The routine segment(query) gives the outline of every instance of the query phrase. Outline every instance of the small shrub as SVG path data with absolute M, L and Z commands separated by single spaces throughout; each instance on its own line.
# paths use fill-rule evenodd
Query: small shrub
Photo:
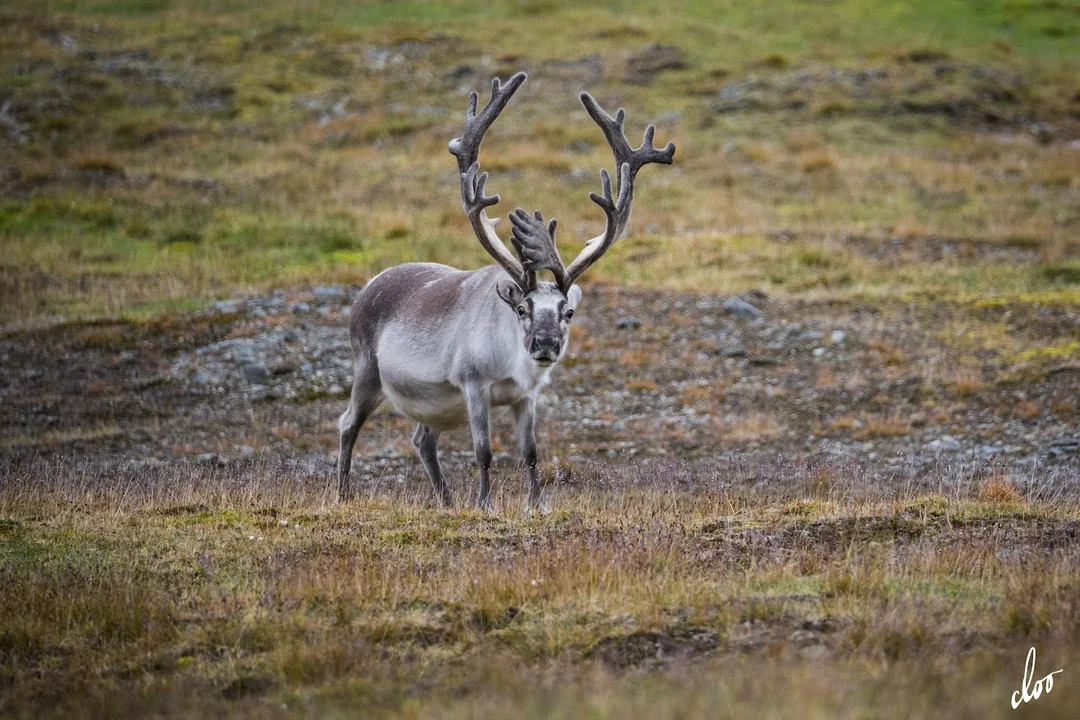
M 865 418 L 863 427 L 856 437 L 865 439 L 883 437 L 898 437 L 907 435 L 910 431 L 910 424 L 906 421 L 897 416 L 885 417 L 872 415 Z
M 836 166 L 834 161 L 829 153 L 818 151 L 806 153 L 800 157 L 798 165 L 800 170 L 804 173 L 811 174 L 834 170 Z
M 1073 261 L 1067 262 L 1041 265 L 1037 271 L 1039 278 L 1049 283 L 1069 285 L 1076 285 L 1080 284 L 1080 262 Z
M 1019 418 L 1026 420 L 1036 419 L 1041 414 L 1042 410 L 1038 404 L 1029 400 L 1018 403 L 1014 408 L 1014 414 Z
M 1013 483 L 1006 478 L 995 475 L 984 482 L 979 488 L 976 494 L 977 499 L 986 502 L 1002 504 L 1015 504 L 1023 502 L 1023 497 Z
M 979 375 L 979 374 L 972 370 L 959 371 L 953 379 L 947 382 L 948 387 L 956 398 L 961 399 L 965 399 L 970 398 L 980 393 L 986 388 L 986 384 Z

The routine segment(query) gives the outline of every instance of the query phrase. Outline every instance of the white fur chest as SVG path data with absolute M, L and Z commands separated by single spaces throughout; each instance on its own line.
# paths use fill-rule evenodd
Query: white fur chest
M 491 405 L 510 405 L 536 393 L 550 382 L 551 367 L 542 368 L 527 360 L 513 377 L 495 382 L 491 387 Z

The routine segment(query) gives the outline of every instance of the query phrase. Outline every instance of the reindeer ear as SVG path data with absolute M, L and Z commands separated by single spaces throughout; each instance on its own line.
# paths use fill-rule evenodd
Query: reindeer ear
M 508 278 L 498 280 L 496 287 L 497 293 L 502 300 L 512 307 L 517 305 L 525 298 L 525 293 L 516 282 Z
M 567 307 L 575 310 L 582 296 L 582 291 L 577 284 L 572 285 L 567 294 Z

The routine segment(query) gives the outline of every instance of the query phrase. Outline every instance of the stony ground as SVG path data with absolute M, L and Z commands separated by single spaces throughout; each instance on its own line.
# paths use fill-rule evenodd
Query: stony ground
M 743 298 L 591 286 L 575 322 L 571 351 L 542 398 L 539 428 L 549 482 L 564 481 L 585 465 L 624 465 L 664 459 L 700 468 L 699 483 L 750 481 L 765 467 L 763 481 L 845 465 L 861 466 L 868 480 L 885 484 L 930 482 L 943 464 L 977 474 L 1002 469 L 1025 486 L 1076 474 L 1078 463 L 1080 369 L 1067 354 L 1044 351 L 1067 345 L 1080 331 L 1080 318 L 1070 306 L 966 306 L 928 301 L 902 303 L 781 301 L 754 292 Z M 98 322 L 7 334 L 0 343 L 5 368 L 0 425 L 6 457 L 63 455 L 107 464 L 226 463 L 255 455 L 286 459 L 309 469 L 313 477 L 330 476 L 336 444 L 336 418 L 344 408 L 352 372 L 346 321 L 354 288 L 329 286 L 218 302 L 207 311 L 150 322 Z M 362 431 L 354 473 L 361 487 L 424 479 L 409 442 L 411 424 L 387 406 Z M 442 448 L 455 487 L 470 485 L 472 459 L 467 430 L 447 435 Z M 517 456 L 507 421 L 497 422 L 496 447 L 509 475 Z

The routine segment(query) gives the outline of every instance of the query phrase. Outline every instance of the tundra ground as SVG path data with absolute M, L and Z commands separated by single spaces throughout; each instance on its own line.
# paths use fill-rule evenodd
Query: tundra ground
M 7 375 L 0 418 L 5 450 L 0 476 L 4 714 L 328 716 L 364 709 L 389 716 L 623 715 L 648 710 L 668 715 L 911 716 L 944 710 L 957 717 L 1006 715 L 1030 645 L 1055 669 L 1080 663 L 1076 606 L 1080 513 L 1076 366 L 1054 349 L 1076 333 L 1077 316 L 1066 308 L 1008 309 L 931 304 L 800 303 L 753 296 L 764 316 L 725 314 L 723 297 L 593 286 L 582 306 L 570 356 L 545 395 L 539 422 L 548 515 L 528 516 L 508 422 L 496 420 L 497 510 L 492 516 L 470 510 L 475 475 L 466 431 L 445 436 L 442 453 L 457 506 L 439 510 L 410 444 L 410 424 L 390 411 L 377 414 L 361 434 L 353 480 L 359 499 L 341 506 L 333 498 L 332 465 L 348 374 L 343 287 L 264 295 L 220 304 L 207 312 L 150 321 L 80 323 L 8 334 L 1 344 Z M 1077 697 L 1066 673 L 1038 706 L 1040 716 L 1067 716 Z M 993 327 L 1003 339 L 979 350 L 949 338 L 987 335 Z M 1023 331 L 1006 332 L 1000 314 L 1007 312 Z
M 1080 450 L 1080 175 L 1079 17 L 1069 2 L 1016 2 L 684 2 L 677 12 L 645 2 L 262 2 L 51 0 L 0 7 L 0 680 L 0 716 L 91 716 L 684 717 L 1072 717 L 1080 700 Z M 332 462 L 350 377 L 346 308 L 360 285 L 387 265 L 417 259 L 475 267 L 487 262 L 463 218 L 447 140 L 459 131 L 468 92 L 522 68 L 531 78 L 492 131 L 480 157 L 506 212 L 519 204 L 558 217 L 564 257 L 601 226 L 588 195 L 611 156 L 575 99 L 581 88 L 628 112 L 632 142 L 650 121 L 679 146 L 674 167 L 643 171 L 631 231 L 589 274 L 568 355 L 541 401 L 539 429 L 548 514 L 526 516 L 516 452 L 505 418 L 495 418 L 496 513 L 472 511 L 475 472 L 467 432 L 444 435 L 441 452 L 456 505 L 437 509 L 410 443 L 411 424 L 387 410 L 374 415 L 359 437 L 352 503 L 332 499 Z M 1010 706 L 1030 646 L 1038 647 L 1037 675 L 1063 668 L 1052 691 L 1015 713 Z

